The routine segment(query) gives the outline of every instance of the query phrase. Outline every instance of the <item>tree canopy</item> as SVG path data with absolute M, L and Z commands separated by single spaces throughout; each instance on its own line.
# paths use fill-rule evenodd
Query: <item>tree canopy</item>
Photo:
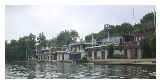
M 79 36 L 77 31 L 73 30 L 69 31 L 65 30 L 66 31 L 61 31 L 59 35 L 56 37 L 55 42 L 56 40 L 56 45 L 59 46 L 67 45 L 76 41 L 78 36 Z
M 5 52 L 6 56 L 4 57 L 6 57 L 6 61 L 12 61 L 21 60 L 25 60 L 26 58 L 26 52 L 28 56 L 29 55 L 33 55 L 35 52 L 35 44 L 36 42 L 35 38 L 36 36 L 32 34 L 28 35 L 30 36 L 25 36 L 18 39 L 20 40 L 11 40 L 9 44 L 6 40 L 5 43 L 5 50 L 6 48 Z
M 48 45 L 47 44 L 46 38 L 43 32 L 41 33 L 39 33 L 39 35 L 37 39 L 39 44 L 38 45 L 39 48 L 44 48 Z

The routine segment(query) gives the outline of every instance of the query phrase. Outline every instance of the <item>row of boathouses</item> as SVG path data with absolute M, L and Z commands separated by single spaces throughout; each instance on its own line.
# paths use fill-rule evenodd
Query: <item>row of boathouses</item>
M 64 45 L 63 47 L 56 47 L 48 48 L 36 49 L 36 54 L 31 56 L 26 56 L 28 60 L 48 61 L 79 61 L 84 57 L 85 57 L 90 61 L 100 60 L 115 59 L 140 59 L 142 58 L 143 50 L 140 46 L 140 42 L 144 39 L 144 34 L 140 32 L 136 32 L 136 33 L 128 35 L 121 36 L 115 37 L 111 37 L 105 38 L 101 40 L 94 42 L 94 41 L 87 43 L 89 42 L 75 42 L 68 45 Z M 108 30 L 108 35 L 109 33 L 109 29 L 110 29 L 108 25 L 107 24 Z M 92 40 L 94 40 L 93 38 Z M 105 27 L 106 29 L 106 26 Z

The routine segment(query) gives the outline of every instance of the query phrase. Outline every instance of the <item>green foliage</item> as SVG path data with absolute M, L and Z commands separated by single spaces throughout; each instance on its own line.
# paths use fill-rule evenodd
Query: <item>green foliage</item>
M 88 63 L 89 61 L 86 57 L 82 57 L 82 60 L 81 58 L 80 63 Z
M 121 26 L 121 30 L 120 28 L 119 31 L 120 35 L 127 35 L 132 33 L 133 32 L 133 28 L 131 24 L 127 23 L 123 23 Z
M 44 32 L 40 33 L 39 34 L 39 35 L 37 39 L 39 44 L 38 47 L 41 48 L 45 48 L 47 45 L 47 41 L 45 35 L 42 33 Z
M 70 31 L 65 31 L 67 30 L 60 32 L 60 33 L 57 37 L 56 41 L 56 45 L 59 46 L 67 45 L 72 42 L 72 38 L 69 32 Z
M 140 23 L 133 25 L 132 25 L 128 23 L 123 23 L 120 25 L 111 25 L 110 36 L 121 36 L 131 34 L 134 32 L 141 31 L 139 32 L 144 32 L 145 34 L 145 36 L 151 33 L 147 33 L 150 31 L 145 31 L 149 28 L 155 28 L 154 21 L 155 21 L 154 17 L 155 19 L 155 14 L 153 13 L 149 13 L 147 14 L 141 19 Z M 99 32 L 98 33 L 94 33 L 94 39 L 99 40 L 107 37 L 109 35 L 107 34 L 108 32 L 104 29 Z M 86 42 L 91 42 L 92 38 L 92 34 L 90 34 L 85 37 Z
M 143 23 L 154 22 L 155 19 L 154 18 L 155 16 L 153 12 L 151 13 L 149 13 L 144 16 L 143 17 L 141 20 L 142 25 Z
M 110 56 L 107 57 L 111 58 L 113 55 L 113 53 L 114 49 L 112 44 L 108 46 L 108 51 L 109 51 L 108 55 Z
M 85 41 L 88 42 L 92 42 L 92 34 L 95 40 L 97 37 L 97 33 L 93 33 L 91 34 L 90 34 L 86 36 L 85 37 Z
M 76 42 L 77 38 L 78 36 L 79 38 L 78 32 L 74 30 L 71 30 L 70 34 L 72 38 L 72 41 L 75 42 Z
M 11 40 L 11 41 L 10 45 L 6 40 L 5 43 L 5 61 L 7 62 L 8 61 L 12 61 L 10 60 L 15 59 L 12 57 L 15 57 L 15 55 L 18 49 L 17 47 L 18 45 L 16 40 Z
M 124 24 L 118 25 L 113 26 L 115 25 L 111 25 L 111 30 L 108 32 L 110 32 L 110 36 L 121 36 L 125 35 L 130 34 L 133 32 L 133 28 L 131 24 L 127 23 L 122 23 Z M 93 34 L 94 38 L 94 39 L 99 40 L 103 39 L 104 38 L 108 37 L 108 33 L 107 30 L 104 29 L 100 31 L 101 32 L 95 33 Z M 91 42 L 92 38 L 92 34 L 90 34 L 85 37 L 86 42 Z
M 155 31 L 156 27 L 154 22 L 155 20 L 154 16 L 155 18 L 155 14 L 153 13 L 148 13 L 150 14 L 146 14 L 141 20 L 141 23 L 138 25 L 142 27 L 138 28 L 142 30 L 141 31 L 145 33 L 145 38 L 141 43 L 141 47 L 143 50 L 143 58 L 155 58 L 156 56 L 156 32 Z
M 26 53 L 29 55 L 34 55 L 35 51 L 34 53 L 35 49 L 35 45 L 36 41 L 35 39 L 35 35 L 31 34 L 29 36 L 25 36 L 18 39 L 20 40 L 11 40 L 11 41 L 9 44 L 6 40 L 5 43 L 5 57 L 7 58 L 5 58 L 7 62 L 19 60 L 25 60 L 26 58 Z
M 155 33 L 151 34 L 150 35 L 150 36 L 143 40 L 140 45 L 141 45 L 141 47 L 143 50 L 143 58 L 155 58 L 156 56 L 156 37 Z
M 156 34 L 154 33 L 152 34 L 150 34 L 149 41 L 149 45 L 152 49 L 156 50 Z
M 28 35 L 30 36 L 25 36 L 18 39 L 20 40 L 11 40 L 11 41 L 9 44 L 6 40 L 5 43 L 5 54 L 6 60 L 7 62 L 12 61 L 21 60 L 25 60 L 26 58 L 26 53 L 29 57 L 30 56 L 35 54 L 36 44 L 36 36 L 32 34 Z M 76 39 L 78 36 L 78 32 L 74 30 L 68 31 L 65 30 L 65 31 L 60 32 L 60 33 L 57 37 L 50 40 L 46 40 L 46 38 L 43 32 L 41 33 L 39 33 L 39 35 L 37 39 L 38 46 L 37 46 L 39 49 L 47 47 L 51 47 L 60 46 L 67 45 L 76 40 Z M 75 40 L 74 39 L 75 37 Z
M 56 44 L 56 46 L 60 46 L 67 45 L 73 42 L 75 42 L 78 36 L 78 32 L 74 30 L 69 31 L 65 30 L 66 31 L 61 31 L 60 33 L 55 40 Z

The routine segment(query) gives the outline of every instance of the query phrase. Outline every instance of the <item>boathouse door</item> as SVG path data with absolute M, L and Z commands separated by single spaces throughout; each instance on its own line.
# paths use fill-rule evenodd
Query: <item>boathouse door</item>
M 102 59 L 105 59 L 105 51 L 102 51 Z

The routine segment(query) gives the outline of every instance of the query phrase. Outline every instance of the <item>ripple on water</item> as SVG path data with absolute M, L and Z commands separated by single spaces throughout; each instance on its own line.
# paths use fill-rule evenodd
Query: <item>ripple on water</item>
M 94 64 L 86 65 L 82 65 L 66 63 L 51 63 L 47 62 L 49 63 L 41 63 L 27 64 L 29 63 L 21 64 L 18 63 L 14 64 L 8 64 L 6 65 L 5 78 L 8 79 L 35 79 L 33 78 L 39 79 L 43 78 L 44 79 L 64 79 L 103 79 L 107 78 L 112 79 L 137 78 L 151 78 L 151 79 L 156 77 L 155 66 L 143 65 L 144 66 L 138 65 L 139 66 L 135 65 L 92 65 Z

